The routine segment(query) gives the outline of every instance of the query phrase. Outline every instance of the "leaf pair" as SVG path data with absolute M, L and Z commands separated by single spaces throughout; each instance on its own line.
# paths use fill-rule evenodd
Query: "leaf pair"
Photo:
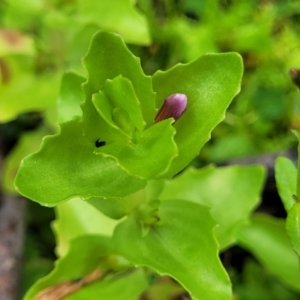
M 27 296 L 59 284 L 68 283 L 77 277 L 84 278 L 91 273 L 93 269 L 85 270 L 81 267 L 74 276 L 75 270 L 66 267 L 67 262 L 77 260 L 83 257 L 90 257 L 91 264 L 94 268 L 99 267 L 95 262 L 93 257 L 108 247 L 100 244 L 103 239 L 102 235 L 113 235 L 109 240 L 110 250 L 105 254 L 101 254 L 102 259 L 107 260 L 104 256 L 108 256 L 118 254 L 123 256 L 133 265 L 126 266 L 130 269 L 134 266 L 146 266 L 154 270 L 158 273 L 168 275 L 174 278 L 192 295 L 193 299 L 231 299 L 231 284 L 218 256 L 219 243 L 223 249 L 236 241 L 236 228 L 247 221 L 251 212 L 258 203 L 265 172 L 263 168 L 259 166 L 214 168 L 210 166 L 201 170 L 188 169 L 171 181 L 152 181 L 146 188 L 147 200 L 160 199 L 159 206 L 150 208 L 157 209 L 156 213 L 159 218 L 158 222 L 149 225 L 145 235 L 140 216 L 135 213 L 127 213 L 132 210 L 126 198 L 116 202 L 109 199 L 94 199 L 93 207 L 86 201 L 75 199 L 57 206 L 57 219 L 54 227 L 58 242 L 57 251 L 60 257 L 55 269 L 51 274 L 34 285 Z M 109 282 L 104 278 L 75 292 L 69 299 L 78 299 L 80 295 L 94 295 L 100 289 L 113 288 L 118 281 L 116 276 L 112 276 L 113 281 Z M 140 283 L 132 284 L 130 273 L 120 275 L 128 285 L 128 290 L 144 292 L 146 285 Z M 113 217 L 122 218 L 125 214 L 129 214 L 128 218 L 117 221 L 109 219 L 98 211 L 110 212 Z M 136 194 L 134 201 L 133 196 L 129 197 L 137 206 L 145 195 L 145 191 Z M 121 209 L 116 215 L 106 206 L 112 205 Z M 95 243 L 91 239 L 90 235 L 94 235 Z M 111 296 L 103 299 L 116 299 Z M 114 297 L 118 299 L 118 294 L 114 293 Z M 145 279 L 145 274 L 139 274 Z M 77 244 L 78 250 L 74 249 Z M 123 204 L 123 215 L 121 208 Z

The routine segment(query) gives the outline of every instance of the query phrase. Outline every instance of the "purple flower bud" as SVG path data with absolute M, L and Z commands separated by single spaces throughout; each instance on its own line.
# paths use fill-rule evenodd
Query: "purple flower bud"
M 187 106 L 187 97 L 185 94 L 175 93 L 177 94 L 173 94 L 166 98 L 163 104 L 163 105 L 157 114 L 155 118 L 155 122 L 157 122 L 170 118 L 175 118 L 175 122 L 185 111 Z

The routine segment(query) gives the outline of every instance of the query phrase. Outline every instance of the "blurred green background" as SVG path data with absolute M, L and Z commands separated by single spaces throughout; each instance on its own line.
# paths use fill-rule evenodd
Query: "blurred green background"
M 4 168 L 1 179 L 3 190 L 7 193 L 16 193 L 12 183 L 21 158 L 38 149 L 42 136 L 56 132 L 58 124 L 56 106 L 62 74 L 71 70 L 86 75 L 80 61 L 87 50 L 92 35 L 99 29 L 114 31 L 122 35 L 131 51 L 141 58 L 141 63 L 146 74 L 152 74 L 159 69 L 165 70 L 178 63 L 186 63 L 206 53 L 237 51 L 243 56 L 245 70 L 241 91 L 229 108 L 224 121 L 213 131 L 211 140 L 202 150 L 194 164 L 225 163 L 233 159 L 277 152 L 295 148 L 297 142 L 290 130 L 299 128 L 300 97 L 288 74 L 289 68 L 300 68 L 300 0 L 250 0 L 246 1 L 230 0 L 101 0 L 0 0 L 0 121 L 1 137 L 4 142 Z M 22 288 L 23 292 L 38 278 L 48 273 L 54 261 L 54 238 L 49 226 L 54 217 L 54 211 L 29 202 L 27 218 L 27 236 L 25 247 Z M 264 270 L 255 260 L 248 256 L 242 267 L 238 268 L 234 263 L 227 266 L 232 278 L 237 299 L 299 299 L 299 295 L 288 289 Z

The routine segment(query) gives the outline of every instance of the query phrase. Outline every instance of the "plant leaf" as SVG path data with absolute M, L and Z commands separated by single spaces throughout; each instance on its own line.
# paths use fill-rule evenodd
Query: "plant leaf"
M 288 213 L 287 219 L 286 222 L 286 229 L 292 245 L 299 258 L 300 258 L 300 203 L 296 202 L 298 203 L 294 203 L 294 204 Z
M 97 135 L 99 139 L 106 142 L 104 143 L 111 143 L 119 140 L 125 142 L 129 140 L 130 136 L 123 132 L 115 122 L 113 119 L 113 107 L 111 102 L 106 93 L 100 91 L 99 93 L 93 94 L 92 98 L 92 102 L 98 114 L 97 119 L 97 123 L 99 127 L 97 131 Z
M 63 75 L 60 91 L 60 93 L 57 104 L 59 113 L 58 122 L 61 123 L 72 119 L 73 117 L 82 115 L 82 110 L 80 109 L 80 105 L 84 100 L 84 96 L 82 88 L 81 89 L 82 84 L 85 80 L 85 78 L 72 72 L 68 72 Z
M 148 285 L 148 281 L 146 277 L 145 273 L 142 269 L 138 269 L 131 272 L 118 274 L 103 280 L 87 286 L 80 290 L 75 294 L 68 296 L 63 300 L 75 300 L 90 299 L 113 300 L 137 300 L 146 289 Z
M 229 279 L 218 257 L 218 247 L 212 232 L 215 224 L 208 212 L 207 208 L 195 203 L 184 201 L 171 200 L 160 203 L 159 214 L 160 221 L 156 224 L 150 227 L 147 235 L 143 236 L 142 224 L 132 216 L 117 226 L 113 238 L 116 251 L 133 263 L 137 265 L 145 265 L 155 269 L 158 273 L 170 275 L 185 287 L 192 295 L 193 299 L 231 299 L 231 291 Z
M 285 208 L 287 212 L 291 209 L 294 203 L 293 195 L 296 195 L 297 172 L 296 168 L 292 161 L 287 158 L 283 157 L 277 157 L 275 164 L 275 177 L 276 181 L 277 189 Z
M 282 280 L 282 281 L 295 289 L 300 290 L 300 285 L 299 264 L 297 258 L 297 256 L 292 249 L 285 228 L 285 220 L 281 219 L 277 219 L 273 217 L 261 214 L 256 214 L 252 219 L 250 225 L 241 226 L 238 231 L 237 234 L 238 241 L 240 245 L 248 250 L 258 259 L 261 264 L 273 274 Z
M 14 184 L 14 179 L 18 170 L 21 161 L 25 156 L 30 154 L 38 150 L 42 139 L 46 135 L 50 133 L 44 126 L 34 131 L 24 133 L 19 139 L 18 142 L 5 158 L 3 166 L 3 177 L 2 186 L 5 191 L 9 193 L 17 194 Z
M 226 109 L 235 95 L 239 92 L 243 69 L 241 57 L 235 53 L 228 53 L 226 54 L 211 54 L 203 56 L 193 62 L 183 65 L 177 65 L 165 72 L 159 71 L 154 74 L 153 79 L 153 90 L 157 92 L 156 103 L 156 107 L 161 107 L 165 98 L 174 93 L 181 93 L 187 96 L 188 102 L 186 111 L 174 125 L 176 132 L 175 141 L 179 149 L 179 156 L 174 160 L 170 169 L 167 175 L 172 176 L 182 170 L 199 152 L 201 148 L 208 140 L 211 132 L 214 128 L 224 117 Z
M 96 149 L 95 153 L 111 158 L 116 160 L 123 169 L 133 176 L 137 176 L 144 179 L 152 179 L 165 173 L 168 169 L 172 161 L 177 155 L 177 147 L 173 139 L 175 132 L 174 128 L 172 125 L 174 119 L 168 119 L 163 121 L 159 122 L 142 132 L 141 136 L 136 143 L 113 143 Z
M 90 205 L 88 201 L 84 201 L 78 198 L 74 198 L 69 201 L 60 204 L 55 207 L 56 219 L 51 225 L 56 238 L 56 252 L 59 257 L 63 256 L 67 253 L 69 246 L 71 240 L 80 236 L 92 234 L 107 236 L 112 236 L 113 230 L 117 223 L 116 221 L 109 218 L 104 215 L 98 210 L 91 205 Z M 110 203 L 110 199 L 104 199 L 105 201 Z
M 37 299 L 34 296 L 39 292 L 48 287 L 70 280 L 76 280 L 90 273 L 98 268 L 102 271 L 102 266 L 105 261 L 106 257 L 112 253 L 111 242 L 109 238 L 96 235 L 86 235 L 73 240 L 71 243 L 68 253 L 63 257 L 57 260 L 53 271 L 45 277 L 39 280 L 30 288 L 25 297 L 25 300 Z M 76 261 L 76 267 L 74 267 L 74 261 Z
M 91 197 L 103 197 L 108 198 L 123 197 L 143 188 L 145 182 L 137 178 L 131 177 L 116 164 L 113 160 L 97 155 L 93 155 L 94 147 L 83 136 L 78 120 L 72 120 L 61 125 L 61 130 L 58 134 L 44 138 L 41 149 L 37 152 L 25 158 L 22 162 L 15 180 L 15 184 L 18 191 L 23 195 L 43 205 L 52 206 L 78 196 L 83 199 L 87 199 Z
M 146 289 L 147 285 L 145 274 L 140 270 L 126 274 L 124 273 L 101 278 L 107 270 L 109 263 L 109 256 L 113 254 L 110 244 L 110 239 L 99 235 L 86 235 L 77 238 L 71 241 L 70 248 L 67 254 L 56 261 L 54 270 L 50 274 L 36 282 L 30 289 L 25 296 L 25 300 L 41 299 L 39 295 L 42 292 L 50 294 L 54 300 L 54 294 L 66 290 L 64 299 L 98 299 L 99 296 L 102 300 L 125 299 L 120 297 L 128 294 L 129 298 L 134 300 Z M 93 280 L 79 289 L 76 289 L 76 284 L 93 272 L 98 272 Z M 121 294 L 116 292 L 116 288 L 123 288 L 128 285 L 126 289 Z M 113 291 L 115 296 L 111 295 Z
M 148 124 L 152 124 L 156 113 L 155 106 L 155 95 L 152 89 L 151 77 L 145 75 L 140 65 L 140 60 L 131 53 L 127 48 L 122 38 L 116 34 L 100 31 L 94 35 L 87 55 L 84 59 L 84 65 L 88 72 L 88 80 L 84 86 L 86 100 L 82 106 L 83 112 L 83 127 L 85 135 L 90 138 L 92 142 L 98 139 L 98 131 L 102 128 L 98 121 L 99 117 L 94 106 L 91 101 L 93 93 L 98 93 L 100 90 L 105 91 L 105 83 L 107 79 L 113 79 L 118 76 L 121 75 L 131 81 L 135 92 L 140 102 L 144 120 Z
M 115 103 L 115 107 L 119 107 L 124 109 L 128 113 L 133 124 L 139 131 L 142 131 L 146 125 L 143 119 L 143 115 L 141 110 L 141 106 L 139 100 L 136 95 L 134 88 L 132 84 L 128 79 L 121 76 L 119 76 L 111 80 L 106 81 L 105 88 L 106 91 L 111 100 Z
M 192 168 L 188 169 L 174 179 L 165 182 L 164 190 L 158 198 L 162 200 L 175 199 L 182 199 L 187 200 L 201 204 L 210 208 L 210 213 L 214 219 L 219 225 L 215 230 L 216 236 L 221 248 L 222 249 L 235 242 L 235 231 L 238 225 L 248 220 L 250 214 L 259 203 L 260 193 L 263 186 L 265 171 L 261 166 L 235 166 L 216 168 L 212 166 L 197 170 Z
M 95 208 L 109 217 L 116 220 L 120 219 L 129 214 L 136 208 L 141 204 L 147 202 L 145 188 L 123 198 L 110 198 L 109 200 L 104 198 L 91 198 L 86 201 L 95 207 Z

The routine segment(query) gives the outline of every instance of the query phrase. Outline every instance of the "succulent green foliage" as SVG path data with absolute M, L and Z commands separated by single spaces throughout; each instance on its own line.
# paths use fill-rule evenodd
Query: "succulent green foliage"
M 277 188 L 282 201 L 287 212 L 291 209 L 294 203 L 293 195 L 296 195 L 297 173 L 296 166 L 288 158 L 282 157 L 277 157 L 275 165 L 275 175 Z
M 152 89 L 151 77 L 145 75 L 140 65 L 139 59 L 132 55 L 130 51 L 126 47 L 124 42 L 120 36 L 115 34 L 111 34 L 104 32 L 100 32 L 94 36 L 88 53 L 84 60 L 84 64 L 88 72 L 88 80 L 84 87 L 86 95 L 86 100 L 83 106 L 83 126 L 85 134 L 93 141 L 99 138 L 99 127 L 100 120 L 91 99 L 92 94 L 100 92 L 99 90 L 105 91 L 106 84 L 110 92 L 110 83 L 105 81 L 111 80 L 121 75 L 129 80 L 140 103 L 144 119 L 147 125 L 152 124 L 156 113 L 155 106 L 155 95 Z M 132 100 L 126 100 L 126 95 L 123 95 L 123 101 L 129 104 L 123 104 L 129 106 Z M 120 93 L 125 93 L 124 87 L 120 89 Z
M 208 167 L 198 170 L 192 168 L 188 169 L 174 179 L 165 182 L 165 186 L 158 198 L 162 200 L 175 199 L 183 199 L 201 204 L 210 208 L 210 213 L 214 219 L 219 225 L 215 230 L 216 236 L 221 248 L 227 247 L 235 241 L 235 229 L 242 223 L 248 220 L 250 214 L 259 203 L 259 196 L 264 182 L 265 170 L 260 166 L 234 166 L 219 168 L 208 166 Z
M 117 257 L 113 254 L 110 239 L 99 235 L 86 235 L 77 238 L 71 241 L 70 248 L 66 255 L 58 259 L 53 270 L 50 274 L 36 282 L 30 289 L 25 296 L 25 300 L 34 300 L 37 294 L 47 288 L 60 284 L 70 285 L 77 282 L 97 269 L 99 270 L 99 278 L 86 285 L 78 291 L 76 291 L 63 299 L 91 299 L 92 295 L 102 296 L 101 299 L 125 299 L 118 297 L 115 289 L 127 286 L 125 294 L 129 296 L 129 299 L 135 299 L 146 289 L 147 285 L 146 277 L 141 270 L 129 273 L 123 273 L 116 275 L 104 276 L 108 271 L 117 267 L 116 261 Z M 76 260 L 76 265 L 73 264 Z M 115 295 L 113 296 L 113 291 Z
M 6 192 L 11 193 L 17 193 L 15 187 L 13 183 L 19 166 L 22 159 L 27 155 L 33 152 L 38 150 L 41 142 L 42 138 L 49 133 L 45 128 L 41 128 L 33 132 L 29 132 L 22 135 L 17 144 L 9 154 L 7 155 L 3 165 L 3 176 L 2 187 Z
M 261 214 L 258 214 L 253 217 L 250 224 L 243 226 L 241 226 L 237 234 L 239 244 L 251 252 L 267 270 L 278 277 L 284 282 L 295 289 L 300 291 L 300 282 L 299 265 L 297 257 L 290 245 L 290 242 L 285 229 L 285 220 L 277 219 L 273 217 Z
M 46 206 L 54 206 L 61 202 L 68 200 L 77 196 L 86 199 L 92 197 L 119 197 L 130 194 L 141 188 L 145 185 L 144 181 L 131 177 L 124 171 L 111 159 L 99 156 L 93 154 L 94 148 L 83 136 L 81 128 L 77 119 L 61 124 L 61 130 L 57 135 L 45 137 L 40 151 L 27 157 L 22 163 L 15 180 L 17 190 L 25 196 Z
M 80 198 L 75 198 L 60 204 L 55 207 L 56 220 L 51 224 L 56 237 L 56 254 L 60 257 L 66 254 L 69 248 L 70 241 L 80 236 L 94 234 L 108 236 L 112 235 L 113 230 L 116 224 L 116 221 L 109 218 L 96 209 L 86 201 L 82 201 Z M 106 202 L 111 202 L 106 200 Z
M 180 128 L 179 124 L 184 122 L 181 132 L 178 131 L 175 138 L 180 134 L 183 140 L 189 139 L 192 135 L 195 142 L 196 138 L 195 131 L 204 124 L 208 123 L 207 119 L 211 121 L 204 130 L 210 129 L 203 132 L 203 127 L 197 138 L 205 135 L 207 140 L 212 129 L 222 118 L 225 110 L 232 99 L 239 89 L 242 70 L 241 58 L 233 53 L 221 55 L 212 55 L 206 56 L 190 64 L 177 66 L 168 71 L 155 74 L 153 80 L 154 91 L 158 93 L 156 105 L 158 109 L 166 97 L 175 92 L 185 93 L 188 97 L 188 110 L 174 126 Z M 125 47 L 120 37 L 101 32 L 94 36 L 89 52 L 84 61 L 89 74 L 85 89 L 87 99 L 83 106 L 83 125 L 85 133 L 93 141 L 98 138 L 101 125 L 99 117 L 96 124 L 96 109 L 91 100 L 91 95 L 101 90 L 108 89 L 107 79 L 114 79 L 115 83 L 120 81 L 117 76 L 121 75 L 131 81 L 142 110 L 146 125 L 152 124 L 155 116 L 154 96 L 150 78 L 144 75 L 137 58 L 133 56 Z M 127 112 L 133 109 L 129 108 L 134 98 L 126 100 L 126 88 L 120 84 L 114 87 L 114 93 L 123 94 L 123 99 Z M 201 146 L 196 142 L 193 157 L 197 155 Z M 94 130 L 90 129 L 93 122 Z M 190 161 L 184 161 L 184 166 Z M 112 45 L 104 48 L 103 45 Z M 188 143 L 186 147 L 192 146 Z M 186 132 L 188 126 L 190 130 Z
M 116 118 L 116 111 L 114 107 L 112 107 L 111 103 L 108 97 L 104 92 L 100 91 L 100 92 L 92 96 L 92 102 L 96 109 L 99 114 L 97 122 L 98 128 L 97 133 L 98 137 L 101 136 L 101 140 L 106 143 L 110 143 L 118 141 L 124 142 L 128 142 L 130 136 L 128 133 L 128 129 L 131 129 L 130 122 L 124 123 L 124 116 L 129 122 L 128 117 L 129 117 L 123 109 L 123 116 L 119 116 L 119 118 Z M 124 128 L 126 124 L 129 125 Z M 119 126 L 117 125 L 121 125 L 121 129 Z M 120 121 L 117 123 L 115 122 Z
M 142 115 L 141 105 L 139 100 L 135 93 L 134 88 L 130 80 L 121 76 L 120 76 L 110 80 L 106 81 L 106 85 L 105 85 L 107 93 L 109 97 L 113 102 L 115 107 L 121 108 L 126 111 L 132 121 L 132 125 L 140 132 L 143 130 L 146 124 L 143 119 L 143 113 Z M 127 101 L 124 101 L 125 96 Z
M 177 156 L 177 147 L 173 139 L 175 132 L 174 128 L 172 127 L 173 119 L 168 119 L 157 123 L 142 133 L 137 144 L 131 143 L 117 143 L 111 144 L 106 147 L 101 147 L 94 152 L 99 153 L 117 160 L 126 170 L 133 175 L 137 175 L 142 178 L 150 179 L 165 173 L 168 169 L 173 158 Z
M 64 74 L 61 85 L 60 93 L 57 104 L 58 110 L 58 119 L 59 123 L 67 121 L 77 116 L 82 116 L 82 110 L 80 109 L 80 105 L 84 100 L 84 95 L 81 86 L 85 80 L 85 78 L 72 72 L 69 72 Z
M 149 226 L 146 235 L 143 229 L 141 222 L 132 215 L 126 220 L 117 226 L 113 238 L 114 244 L 117 252 L 136 265 L 145 265 L 151 267 L 161 274 L 167 274 L 173 277 L 189 291 L 194 299 L 231 299 L 231 288 L 229 279 L 218 257 L 218 246 L 213 234 L 213 230 L 215 223 L 209 213 L 207 208 L 195 203 L 178 200 L 163 201 L 158 208 L 158 215 L 159 221 Z
M 212 129 L 224 118 L 224 114 L 233 97 L 239 92 L 241 79 L 243 70 L 241 57 L 235 53 L 229 53 L 225 54 L 212 54 L 206 55 L 190 63 L 183 65 L 179 64 L 165 72 L 159 71 L 153 75 L 153 89 L 157 93 L 156 100 L 157 107 L 161 106 L 165 98 L 174 93 L 174 91 L 185 94 L 188 99 L 187 110 L 178 121 L 174 125 L 176 132 L 175 141 L 178 147 L 178 156 L 173 162 L 168 174 L 171 176 L 182 170 L 199 152 L 203 145 L 209 140 Z
M 67 122 L 62 124 L 60 133 L 44 140 L 40 151 L 24 160 L 16 179 L 17 190 L 27 197 L 46 205 L 52 206 L 76 196 L 86 199 L 93 197 L 104 198 L 122 198 L 143 188 L 148 180 L 172 176 L 185 167 L 197 154 L 209 137 L 212 130 L 222 119 L 227 107 L 239 88 L 242 72 L 241 58 L 234 53 L 205 56 L 189 64 L 176 66 L 168 71 L 155 74 L 153 78 L 145 75 L 140 65 L 140 61 L 127 49 L 120 35 L 99 31 L 93 38 L 87 55 L 84 59 L 84 65 L 88 74 L 87 80 L 83 87 L 85 100 L 82 105 L 82 116 L 80 121 L 70 118 L 80 115 L 78 104 L 83 100 L 80 88 L 82 78 L 74 74 L 66 74 L 62 85 L 59 104 L 60 118 Z M 175 93 L 184 93 L 187 97 L 187 110 L 176 122 L 171 118 L 154 123 L 155 117 L 165 98 Z
M 159 179 L 161 180 L 148 180 L 145 189 L 145 197 L 149 200 L 147 201 L 152 201 L 158 199 L 159 196 L 163 190 L 165 186 L 165 180 Z
M 299 257 L 300 259 L 300 203 L 298 202 L 296 203 L 294 203 L 294 204 L 290 210 L 289 210 L 286 222 L 286 227 L 287 233 L 289 237 L 293 248 Z
M 129 214 L 136 208 L 141 204 L 147 202 L 147 196 L 146 198 L 145 188 L 123 198 L 112 198 L 107 201 L 107 199 L 97 197 L 89 199 L 88 202 L 97 209 L 106 215 L 113 219 L 117 220 Z

